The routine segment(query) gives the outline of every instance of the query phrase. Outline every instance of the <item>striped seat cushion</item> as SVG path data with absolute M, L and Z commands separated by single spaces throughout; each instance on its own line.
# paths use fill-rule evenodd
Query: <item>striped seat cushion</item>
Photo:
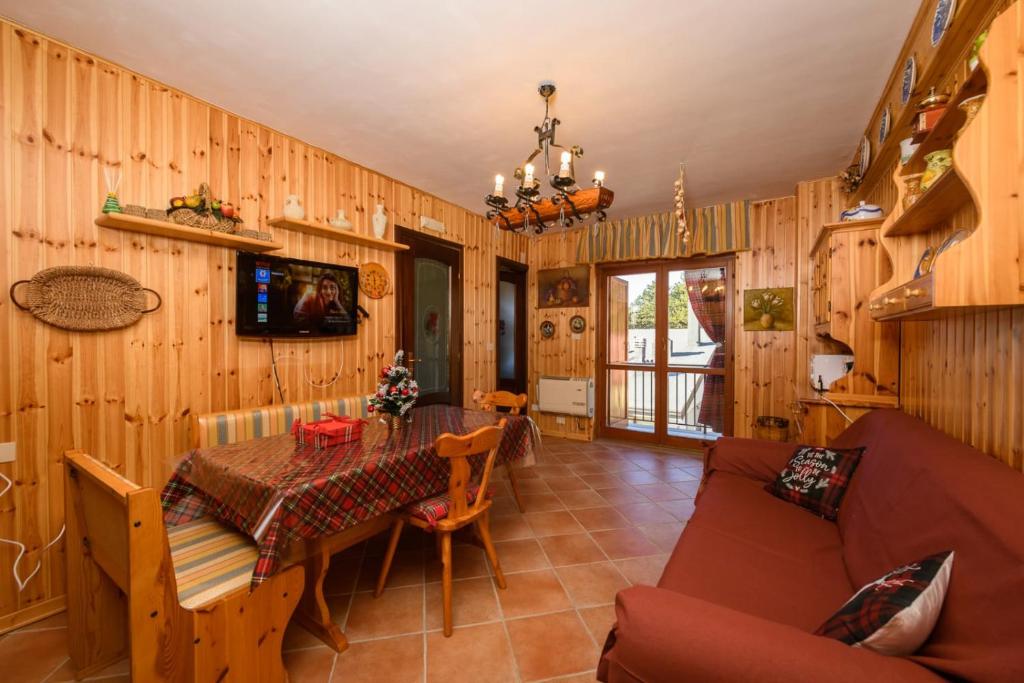
M 417 501 L 404 507 L 404 511 L 408 514 L 426 521 L 430 527 L 436 526 L 438 522 L 448 516 L 451 505 L 451 500 L 447 492 L 439 495 Z M 466 494 L 467 502 L 470 506 L 475 502 L 479 489 L 479 484 L 472 483 L 467 486 Z M 493 489 L 489 488 L 485 498 L 492 498 L 494 493 Z
M 351 396 L 342 398 L 298 404 L 284 404 L 201 415 L 197 417 L 198 434 L 194 435 L 199 447 L 222 445 L 289 432 L 295 418 L 307 422 L 321 419 L 326 413 L 361 418 L 368 417 L 366 396 Z
M 227 527 L 207 516 L 178 526 L 168 527 L 167 531 L 180 604 L 187 609 L 196 609 L 232 591 L 249 585 L 258 556 L 257 547 L 249 537 Z

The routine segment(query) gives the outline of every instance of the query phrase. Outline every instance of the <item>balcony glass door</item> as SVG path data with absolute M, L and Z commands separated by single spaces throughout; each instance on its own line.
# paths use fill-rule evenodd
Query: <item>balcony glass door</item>
M 730 371 L 731 303 L 728 260 L 691 259 L 637 266 L 606 267 L 601 269 L 599 376 L 600 406 L 599 433 L 608 436 L 691 445 L 731 432 L 731 382 Z

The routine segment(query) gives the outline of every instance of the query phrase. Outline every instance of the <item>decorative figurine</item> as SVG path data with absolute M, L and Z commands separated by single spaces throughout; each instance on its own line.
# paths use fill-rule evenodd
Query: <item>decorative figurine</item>
M 328 220 L 329 224 L 336 228 L 347 231 L 352 229 L 352 223 L 346 217 L 344 209 L 338 209 L 336 217 Z
M 284 204 L 283 213 L 284 217 L 293 220 L 303 220 L 305 217 L 305 210 L 298 195 L 292 194 L 287 196 Z
M 372 217 L 372 220 L 374 235 L 377 239 L 384 239 L 388 221 L 387 217 L 384 211 L 384 204 L 376 204 L 376 210 Z
M 116 193 L 121 179 L 120 168 L 112 167 L 104 167 L 104 176 L 108 192 L 102 208 L 102 213 L 123 213 Z

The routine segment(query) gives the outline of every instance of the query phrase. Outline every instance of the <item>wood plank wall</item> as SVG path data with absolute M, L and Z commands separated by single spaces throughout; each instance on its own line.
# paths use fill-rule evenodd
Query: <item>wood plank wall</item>
M 464 395 L 469 401 L 474 387 L 492 387 L 495 381 L 495 257 L 527 261 L 527 239 L 496 232 L 481 216 L 107 62 L 6 22 L 0 22 L 0 317 L 0 441 L 16 441 L 17 463 L 0 467 L 17 485 L 0 502 L 0 535 L 21 539 L 31 550 L 22 565 L 23 576 L 35 565 L 36 550 L 56 534 L 64 520 L 59 459 L 66 448 L 84 448 L 137 482 L 160 486 L 175 458 L 185 450 L 188 414 L 275 403 L 270 347 L 262 341 L 241 341 L 234 333 L 234 252 L 223 248 L 98 228 L 93 222 L 105 196 L 103 168 L 121 165 L 121 201 L 155 207 L 209 179 L 213 191 L 236 204 L 250 228 L 279 213 L 286 194 L 299 194 L 311 219 L 322 221 L 344 207 L 360 232 L 370 233 L 369 214 L 382 202 L 389 216 L 388 238 L 395 223 L 416 229 L 423 214 L 446 224 L 446 238 L 464 245 L 465 341 Z M 10 305 L 8 285 L 49 266 L 89 263 L 124 271 L 163 295 L 163 308 L 124 331 L 73 335 L 45 325 Z M 285 400 L 296 401 L 369 392 L 377 369 L 395 352 L 393 294 L 379 301 L 362 300 L 372 317 L 353 339 L 283 342 L 275 345 Z M 47 553 L 41 572 L 18 594 L 11 575 L 12 548 L 0 545 L 0 631 L 63 595 L 63 558 L 59 549 Z M 376 260 L 392 270 L 394 255 L 299 233 L 274 231 L 285 247 L 281 255 L 353 265 Z M 340 379 L 327 389 L 310 386 L 333 378 L 340 370 Z
M 576 265 L 576 250 L 582 228 L 541 235 L 531 243 L 528 279 L 529 340 L 528 344 L 529 386 L 530 406 L 537 402 L 536 388 L 539 378 L 544 375 L 582 377 L 596 377 L 596 267 L 590 266 L 590 306 L 547 309 L 538 309 L 537 270 L 572 266 Z M 558 416 L 540 414 L 534 411 L 533 416 L 544 434 L 587 440 L 593 439 L 594 430 L 593 419 L 564 416 L 561 425 Z M 573 335 L 569 328 L 569 321 L 575 314 L 586 318 L 587 328 L 581 335 Z M 555 326 L 555 335 L 550 339 L 542 339 L 539 328 L 543 320 L 551 320 Z

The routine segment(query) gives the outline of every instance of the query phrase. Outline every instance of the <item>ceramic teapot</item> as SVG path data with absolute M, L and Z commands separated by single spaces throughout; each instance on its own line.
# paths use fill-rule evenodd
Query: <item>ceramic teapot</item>
M 297 220 L 301 220 L 305 218 L 305 210 L 298 195 L 292 194 L 286 197 L 283 210 L 283 215 L 287 218 Z

